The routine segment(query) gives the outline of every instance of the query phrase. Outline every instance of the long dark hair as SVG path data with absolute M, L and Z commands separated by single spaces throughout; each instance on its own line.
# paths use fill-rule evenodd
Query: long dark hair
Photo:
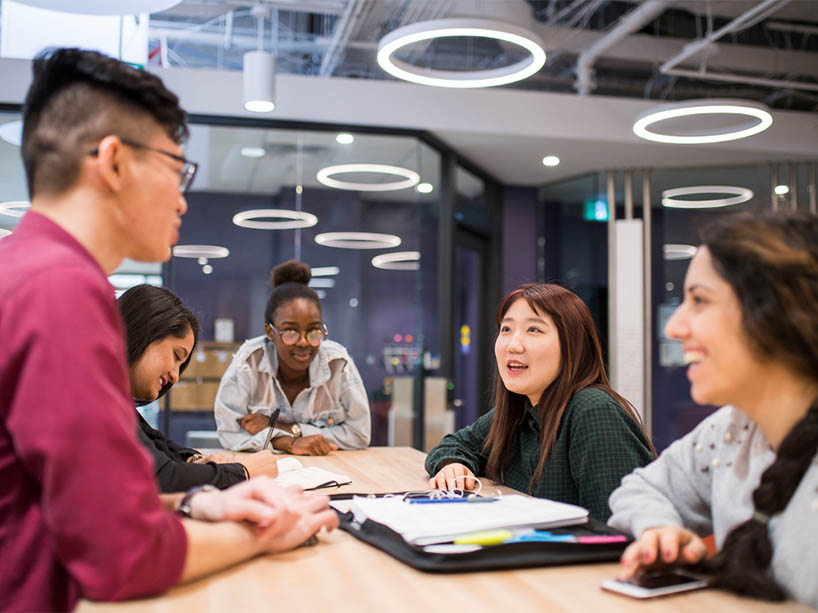
M 540 459 L 531 480 L 530 487 L 539 479 L 549 454 L 556 441 L 559 426 L 568 403 L 575 394 L 588 387 L 598 388 L 611 395 L 641 428 L 641 422 L 632 405 L 610 387 L 603 360 L 601 347 L 591 314 L 584 302 L 574 292 L 554 284 L 525 284 L 504 297 L 497 308 L 496 319 L 498 333 L 504 316 L 513 303 L 522 298 L 537 313 L 550 315 L 557 330 L 561 354 L 561 366 L 557 377 L 542 394 L 537 409 L 541 417 L 542 431 Z M 496 480 L 500 479 L 505 459 L 516 429 L 523 416 L 525 396 L 508 391 L 496 370 L 495 377 L 495 413 L 484 447 L 489 456 L 486 471 L 488 476 Z M 651 440 L 643 430 L 646 440 Z
M 133 365 L 140 359 L 150 344 L 171 336 L 184 339 L 190 329 L 193 333 L 195 346 L 198 339 L 199 327 L 197 319 L 174 293 L 165 288 L 142 284 L 130 288 L 119 297 L 117 303 L 125 328 L 128 364 Z M 192 351 L 180 366 L 180 374 L 186 369 L 192 356 Z M 160 391 L 158 398 L 165 394 L 172 385 L 169 381 Z
M 283 304 L 298 298 L 304 298 L 315 303 L 320 313 L 323 309 L 320 300 L 316 292 L 308 285 L 312 275 L 310 265 L 296 260 L 291 259 L 274 267 L 271 272 L 270 284 L 274 286 L 265 308 L 265 322 L 272 325 L 276 310 Z
M 752 215 L 744 214 L 724 217 L 705 227 L 700 233 L 700 244 L 708 248 L 715 269 L 731 286 L 739 301 L 744 335 L 751 348 L 759 357 L 779 361 L 808 381 L 818 382 L 818 218 L 807 213 L 788 212 L 775 214 Z M 752 518 L 734 528 L 727 536 L 720 552 L 704 565 L 713 572 L 715 584 L 745 595 L 781 601 L 787 596 L 768 571 L 773 551 L 768 529 L 769 519 L 785 509 L 818 450 L 818 398 L 807 413 L 790 431 L 780 444 L 775 462 L 765 470 L 753 495 L 755 512 Z

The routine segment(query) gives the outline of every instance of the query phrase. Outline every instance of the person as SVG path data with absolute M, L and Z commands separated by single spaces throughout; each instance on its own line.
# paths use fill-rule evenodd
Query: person
M 502 298 L 497 310 L 495 407 L 471 425 L 445 437 L 428 455 L 425 464 L 433 489 L 474 489 L 475 475 L 484 476 L 530 494 L 586 507 L 591 518 L 606 520 L 610 513 L 607 500 L 624 475 L 654 459 L 654 451 L 632 406 L 609 386 L 595 327 L 587 306 L 572 292 L 555 284 L 525 284 Z
M 189 364 L 198 336 L 198 320 L 173 292 L 164 288 L 144 284 L 132 287 L 123 293 L 117 301 L 125 329 L 130 385 L 135 404 L 143 405 L 154 401 L 169 391 Z M 193 449 L 187 448 L 167 438 L 136 412 L 139 440 L 153 456 L 155 475 L 161 492 L 174 492 L 185 491 L 197 485 L 210 484 L 220 488 L 225 488 L 251 477 L 261 475 L 276 477 L 278 473 L 274 456 L 269 449 L 250 454 L 233 454 L 226 452 L 204 455 Z
M 123 332 L 108 277 L 126 256 L 141 261 L 167 261 L 187 207 L 183 194 L 197 167 L 183 157 L 180 145 L 187 133 L 185 114 L 158 77 L 92 51 L 57 49 L 38 56 L 33 63 L 33 79 L 23 107 L 22 154 L 32 206 L 13 233 L 0 241 L 0 550 L 0 610 L 71 610 L 80 598 L 121 600 L 154 594 L 261 553 L 288 550 L 338 521 L 325 498 L 279 487 L 269 478 L 252 479 L 225 491 L 196 491 L 159 498 L 150 458 L 136 438 L 136 423 L 129 391 Z M 183 518 L 168 510 L 178 504 L 180 514 L 209 521 Z
M 629 577 L 657 565 L 685 565 L 705 560 L 706 549 L 700 537 L 713 534 L 719 553 L 705 564 L 715 584 L 748 595 L 774 600 L 790 597 L 818 609 L 818 552 L 809 544 L 818 541 L 818 289 L 818 218 L 804 213 L 729 216 L 710 223 L 700 232 L 700 247 L 689 265 L 684 286 L 684 300 L 666 324 L 665 335 L 682 343 L 693 400 L 700 404 L 724 405 L 684 437 L 670 445 L 656 461 L 626 477 L 611 498 L 611 525 L 639 537 L 622 555 L 622 577 Z
M 261 449 L 269 431 L 269 417 L 276 408 L 280 409 L 279 422 L 274 431 L 272 444 L 276 450 L 297 455 L 325 455 L 336 449 L 365 449 L 370 441 L 370 411 L 366 391 L 354 362 L 342 345 L 326 339 L 328 331 L 322 320 L 322 307 L 318 294 L 308 286 L 312 272 L 307 264 L 292 259 L 272 269 L 271 278 L 272 291 L 265 308 L 265 335 L 247 340 L 239 350 L 221 380 L 214 409 L 219 438 L 225 448 L 237 451 Z

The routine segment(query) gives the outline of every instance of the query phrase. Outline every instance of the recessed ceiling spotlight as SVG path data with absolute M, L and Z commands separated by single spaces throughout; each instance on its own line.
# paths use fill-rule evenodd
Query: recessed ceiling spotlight
M 259 209 L 239 212 L 233 218 L 233 223 L 237 226 L 254 229 L 280 230 L 297 229 L 311 227 L 317 225 L 318 219 L 315 215 L 302 211 L 279 209 Z M 258 218 L 271 218 L 284 219 L 288 221 L 259 221 Z
M 340 144 L 350 144 L 354 142 L 354 136 L 349 133 L 339 133 L 336 137 L 336 142 Z
M 683 260 L 692 258 L 697 253 L 697 246 L 686 244 L 665 244 L 663 247 L 664 260 Z
M 389 191 L 405 189 L 412 187 L 419 183 L 420 177 L 418 173 L 406 168 L 390 165 L 363 163 L 336 165 L 323 168 L 316 173 L 316 179 L 325 186 L 339 189 L 359 191 Z M 364 183 L 344 181 L 333 178 L 335 174 L 364 173 L 385 174 L 402 177 L 402 180 L 382 183 Z
M 670 189 L 662 191 L 662 205 L 669 208 L 684 208 L 688 209 L 707 208 L 715 208 L 739 204 L 751 200 L 754 194 L 751 189 L 735 186 L 692 186 Z M 711 199 L 689 200 L 677 198 L 681 196 L 703 195 L 701 194 L 725 194 L 732 195 L 732 197 Z
M 259 158 L 264 157 L 266 152 L 263 147 L 241 147 L 241 155 L 245 157 L 252 158 Z
M 313 277 L 320 276 L 334 276 L 340 274 L 340 268 L 335 266 L 331 266 L 327 267 L 315 267 L 311 268 L 311 273 Z
M 401 241 L 400 237 L 388 234 L 357 232 L 330 232 L 316 235 L 314 239 L 316 243 L 323 246 L 340 248 L 357 249 L 383 249 L 392 248 L 400 245 Z
M 207 264 L 202 267 L 202 272 L 207 275 L 211 274 L 213 271 L 213 267 L 209 264 Z
M 762 132 L 772 125 L 773 118 L 764 105 L 748 101 L 724 100 L 697 100 L 660 107 L 640 116 L 633 126 L 633 132 L 641 138 L 657 142 L 677 144 L 706 144 L 737 140 Z M 698 134 L 687 135 L 655 132 L 648 129 L 652 125 L 660 122 L 683 117 L 699 116 L 726 115 L 750 117 L 750 122 L 744 127 L 740 126 L 736 129 L 728 129 L 724 131 L 716 131 L 705 129 L 700 130 Z
M 449 18 L 414 23 L 394 30 L 383 37 L 378 44 L 377 61 L 382 69 L 396 78 L 424 85 L 455 88 L 473 88 L 498 86 L 522 80 L 538 72 L 545 63 L 546 55 L 540 38 L 529 30 L 507 22 L 485 19 L 463 18 Z M 529 56 L 520 61 L 504 67 L 475 70 L 439 70 L 414 65 L 400 60 L 394 56 L 397 51 L 411 44 L 437 39 L 456 37 L 488 38 L 516 45 L 529 52 Z
M 780 195 L 785 195 L 789 193 L 789 187 L 786 185 L 780 184 L 782 185 L 775 185 L 774 190 L 775 194 Z
M 316 288 L 331 288 L 335 287 L 336 281 L 335 279 L 327 278 L 314 278 L 309 281 L 309 287 Z
M 31 203 L 27 201 L 11 201 L 9 202 L 0 203 L 0 215 L 4 215 L 14 217 L 22 217 L 31 207 Z
M 419 263 L 421 255 L 419 251 L 404 251 L 402 252 L 395 252 L 383 254 L 373 257 L 371 261 L 373 266 L 380 269 L 393 270 L 416 271 L 421 267 Z
M 230 252 L 226 247 L 213 245 L 192 244 L 188 245 L 178 245 L 174 246 L 172 252 L 175 257 L 190 258 L 194 258 L 198 260 L 202 258 L 218 259 L 228 257 Z
M 420 193 L 425 194 L 431 193 L 435 189 L 431 183 L 424 182 L 420 183 L 416 186 L 416 191 Z
M 0 138 L 12 145 L 21 146 L 22 138 L 22 132 L 23 124 L 22 120 L 15 120 L 4 123 L 0 125 Z
M 547 155 L 542 160 L 542 164 L 547 167 L 552 167 L 556 166 L 560 164 L 560 158 L 556 156 L 552 155 Z

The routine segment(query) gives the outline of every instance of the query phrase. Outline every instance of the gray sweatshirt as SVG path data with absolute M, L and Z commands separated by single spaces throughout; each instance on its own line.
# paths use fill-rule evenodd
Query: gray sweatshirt
M 719 410 L 700 423 L 693 431 L 667 448 L 657 460 L 623 478 L 621 485 L 611 496 L 609 502 L 612 512 L 609 525 L 638 536 L 647 528 L 680 524 L 701 536 L 713 534 L 719 549 L 732 528 L 750 518 L 753 512 L 752 493 L 759 484 L 761 475 L 777 457 L 761 430 L 743 411 L 728 406 Z M 784 511 L 770 520 L 769 529 L 774 548 L 772 568 L 776 580 L 790 597 L 818 609 L 818 454 Z

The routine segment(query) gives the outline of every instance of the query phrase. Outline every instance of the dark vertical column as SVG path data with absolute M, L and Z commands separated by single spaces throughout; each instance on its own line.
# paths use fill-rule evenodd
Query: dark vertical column
M 170 438 L 170 392 L 164 395 L 163 404 L 163 414 L 162 427 L 164 435 Z M 171 290 L 174 291 L 174 262 L 172 254 L 170 258 L 163 266 L 164 278 L 164 285 Z

